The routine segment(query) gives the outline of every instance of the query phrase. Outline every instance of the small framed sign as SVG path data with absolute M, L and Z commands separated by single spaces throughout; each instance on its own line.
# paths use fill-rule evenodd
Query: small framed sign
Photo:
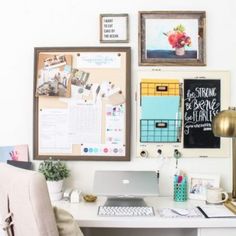
M 103 43 L 125 43 L 129 42 L 129 38 L 128 27 L 129 29 L 128 22 L 128 14 L 101 14 L 100 17 L 100 42 Z

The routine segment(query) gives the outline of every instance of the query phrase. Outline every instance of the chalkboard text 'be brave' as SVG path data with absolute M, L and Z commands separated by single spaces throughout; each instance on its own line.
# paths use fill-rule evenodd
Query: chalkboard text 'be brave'
M 188 79 L 184 81 L 184 148 L 218 148 L 220 144 L 219 138 L 214 137 L 212 130 L 212 122 L 213 118 L 220 110 L 221 105 L 220 102 L 220 80 L 214 80 L 208 79 L 200 80 Z
M 217 91 L 216 87 L 209 88 L 203 87 L 196 87 L 194 90 L 188 89 L 185 98 L 185 115 L 184 113 L 185 126 L 186 130 L 185 131 L 187 134 L 189 131 L 189 125 L 192 124 L 191 127 L 194 128 L 193 124 L 200 123 L 205 123 L 209 122 L 211 123 L 214 116 L 219 112 L 220 106 L 220 102 L 216 99 L 217 95 Z M 200 127 L 195 127 L 198 128 Z

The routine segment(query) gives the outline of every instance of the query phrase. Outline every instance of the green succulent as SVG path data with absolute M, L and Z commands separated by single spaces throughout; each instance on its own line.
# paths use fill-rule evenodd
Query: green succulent
M 54 160 L 51 158 L 47 159 L 49 160 L 44 160 L 44 161 L 40 163 L 38 171 L 44 175 L 47 181 L 58 181 L 68 177 L 70 173 L 70 172 L 66 165 L 59 160 Z

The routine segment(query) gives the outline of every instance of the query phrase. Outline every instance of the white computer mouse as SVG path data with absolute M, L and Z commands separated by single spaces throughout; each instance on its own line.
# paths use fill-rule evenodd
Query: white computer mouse
M 172 209 L 171 210 L 171 211 L 179 215 L 184 216 L 188 215 L 189 214 L 189 210 L 181 208 L 174 208 Z

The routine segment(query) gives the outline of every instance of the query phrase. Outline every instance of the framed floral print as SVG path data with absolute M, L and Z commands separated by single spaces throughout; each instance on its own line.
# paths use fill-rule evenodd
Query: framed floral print
M 206 29 L 205 28 L 206 13 L 203 11 L 143 11 L 139 13 L 139 65 L 142 66 L 206 66 L 205 33 Z

